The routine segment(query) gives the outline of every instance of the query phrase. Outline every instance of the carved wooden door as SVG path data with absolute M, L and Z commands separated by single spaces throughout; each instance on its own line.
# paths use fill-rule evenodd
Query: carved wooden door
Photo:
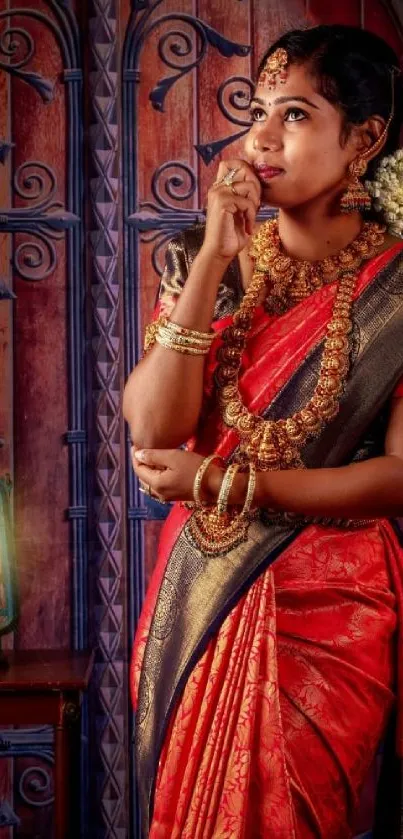
M 155 561 L 163 507 L 140 496 L 130 468 L 129 444 L 121 413 L 121 392 L 125 377 L 141 354 L 145 324 L 150 318 L 163 265 L 166 242 L 175 232 L 202 218 L 206 192 L 222 156 L 239 154 L 248 125 L 247 106 L 258 58 L 279 32 L 296 25 L 323 21 L 362 24 L 382 33 L 403 54 L 398 0 L 340 0 L 336 7 L 320 0 L 23 0 L 0 0 L 0 419 L 0 478 L 9 473 L 13 481 L 15 526 L 21 613 L 17 632 L 4 643 L 22 649 L 33 647 L 96 647 L 96 660 L 88 701 L 84 705 L 81 777 L 82 839 L 139 839 L 139 823 L 134 774 L 128 672 L 131 643 L 146 585 Z M 0 839 L 51 838 L 53 741 L 51 731 L 9 731 L 0 735 Z

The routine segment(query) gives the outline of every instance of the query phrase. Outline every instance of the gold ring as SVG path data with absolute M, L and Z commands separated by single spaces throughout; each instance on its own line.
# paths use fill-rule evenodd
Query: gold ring
M 148 483 L 148 485 L 141 481 L 139 481 L 139 491 L 144 494 L 151 496 L 152 496 L 151 489 L 151 487 Z
M 240 167 L 236 167 L 238 168 L 233 168 L 229 169 L 227 173 L 218 180 L 213 183 L 213 186 L 225 185 L 226 186 L 232 187 L 236 173 L 239 171 Z

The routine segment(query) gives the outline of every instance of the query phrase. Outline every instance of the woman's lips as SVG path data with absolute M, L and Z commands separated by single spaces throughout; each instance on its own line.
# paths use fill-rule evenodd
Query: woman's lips
M 284 173 L 284 169 L 270 166 L 260 166 L 256 168 L 256 172 L 260 180 L 265 181 L 271 180 L 276 177 Z

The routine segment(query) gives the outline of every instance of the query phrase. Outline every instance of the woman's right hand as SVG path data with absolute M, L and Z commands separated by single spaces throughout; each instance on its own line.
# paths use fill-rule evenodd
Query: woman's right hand
M 218 169 L 216 180 L 218 181 L 232 169 L 237 170 L 233 180 L 232 186 L 220 185 L 212 185 L 208 192 L 206 230 L 202 251 L 210 256 L 225 261 L 233 259 L 247 245 L 254 230 L 256 215 L 260 205 L 261 195 L 261 185 L 253 169 L 246 161 L 239 159 L 221 161 Z

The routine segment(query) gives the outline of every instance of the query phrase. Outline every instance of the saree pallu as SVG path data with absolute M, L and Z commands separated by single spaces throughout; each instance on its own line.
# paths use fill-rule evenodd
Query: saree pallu
M 347 839 L 353 835 L 359 796 L 394 701 L 396 684 L 397 618 L 403 603 L 402 566 L 403 552 L 391 523 L 383 519 L 358 528 L 319 523 L 253 522 L 247 542 L 224 557 L 205 558 L 191 542 L 186 526 L 190 512 L 176 504 L 163 529 L 157 563 L 137 632 L 131 671 L 134 704 L 138 703 L 136 748 L 145 834 L 155 839 L 257 839 L 264 836 L 276 839 Z M 369 262 L 360 275 L 356 293 L 353 371 L 337 417 L 303 453 L 307 466 L 338 465 L 364 457 L 371 431 L 403 371 L 403 355 L 394 338 L 403 334 L 403 262 L 399 246 Z M 283 316 L 270 316 L 258 309 L 244 356 L 240 386 L 245 403 L 267 417 L 286 416 L 307 401 L 315 383 L 326 325 L 331 314 L 335 285 L 328 285 Z M 239 444 L 235 432 L 222 426 L 215 404 L 212 377 L 222 329 L 231 321 L 231 313 L 216 320 L 217 337 L 206 370 L 206 391 L 202 420 L 194 447 L 203 454 L 214 450 L 230 460 Z M 372 376 L 377 353 L 382 375 Z

